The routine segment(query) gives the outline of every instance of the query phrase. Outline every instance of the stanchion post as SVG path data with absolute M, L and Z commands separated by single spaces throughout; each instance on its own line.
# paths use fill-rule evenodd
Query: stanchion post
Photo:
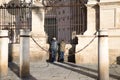
M 101 80 L 109 80 L 109 60 L 108 47 L 108 34 L 107 30 L 100 30 L 98 33 L 98 79 Z
M 23 78 L 29 76 L 29 56 L 30 50 L 29 52 L 30 46 L 29 48 L 30 44 L 30 39 L 29 41 L 30 34 L 30 30 L 20 30 L 20 77 Z
M 8 30 L 0 30 L 0 80 L 3 79 L 1 80 L 6 80 L 8 72 L 8 41 L 9 43 L 8 34 Z

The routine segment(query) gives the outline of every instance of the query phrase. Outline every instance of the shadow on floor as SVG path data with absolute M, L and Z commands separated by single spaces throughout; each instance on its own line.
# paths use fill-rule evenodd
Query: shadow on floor
M 98 73 L 98 71 L 97 70 L 91 69 L 83 66 L 77 65 L 72 63 L 63 62 L 65 63 L 59 64 L 59 63 L 53 63 L 53 65 L 60 66 L 60 67 L 63 67 L 63 68 L 68 69 L 73 71 L 87 76 L 97 80 L 98 77 L 98 75 L 95 75 L 91 73 L 86 71 L 90 71 L 95 73 Z M 110 77 L 115 79 L 120 80 L 120 76 L 117 75 L 114 75 L 114 74 L 110 74 Z M 71 67 L 66 66 L 64 64 L 71 66 Z M 79 69 L 75 69 L 75 68 L 79 68 Z M 79 69 L 83 69 L 83 70 L 79 70 Z M 85 70 L 84 72 L 83 70 Z
M 78 65 L 76 65 L 72 63 L 65 62 L 62 64 L 66 64 L 69 65 L 73 67 L 78 67 L 87 71 L 89 71 L 97 73 L 99 72 L 96 70 L 85 67 Z M 120 76 L 111 74 L 109 74 L 110 76 L 111 77 L 115 79 L 120 80 Z
M 93 69 L 88 68 L 83 66 L 73 64 L 73 63 L 64 62 L 63 64 L 66 64 L 70 66 L 75 67 L 86 70 L 86 71 L 90 71 L 93 72 L 98 73 L 98 71 Z
M 82 70 L 76 69 L 72 67 L 65 66 L 64 64 L 55 63 L 51 63 L 51 64 L 62 67 L 66 69 L 68 69 L 75 72 L 79 73 L 83 75 L 85 75 L 94 79 L 97 79 L 97 76 L 88 72 L 86 72 Z
M 17 64 L 10 62 L 8 66 L 10 69 L 10 70 L 14 72 L 17 76 L 18 77 L 20 78 L 19 73 L 19 68 Z M 31 75 L 28 76 L 21 79 L 24 80 L 38 80 L 35 78 Z

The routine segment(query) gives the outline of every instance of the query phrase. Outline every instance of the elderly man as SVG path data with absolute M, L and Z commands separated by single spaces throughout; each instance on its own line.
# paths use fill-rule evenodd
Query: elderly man
M 58 43 L 55 37 L 54 37 L 51 42 L 51 62 L 57 61 L 56 60 L 56 56 L 58 49 Z

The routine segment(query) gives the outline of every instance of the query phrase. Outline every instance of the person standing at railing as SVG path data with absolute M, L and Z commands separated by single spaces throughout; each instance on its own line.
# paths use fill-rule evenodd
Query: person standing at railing
M 66 44 L 64 40 L 63 39 L 60 43 L 60 56 L 59 60 L 60 62 L 64 62 L 64 58 L 65 46 Z
M 56 61 L 56 57 L 58 49 L 58 43 L 55 37 L 54 37 L 51 42 L 51 49 L 50 47 L 51 51 L 51 62 L 52 62 Z

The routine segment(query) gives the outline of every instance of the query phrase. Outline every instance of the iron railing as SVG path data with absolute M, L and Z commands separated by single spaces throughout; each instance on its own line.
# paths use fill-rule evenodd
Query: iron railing
M 83 35 L 87 28 L 85 27 L 87 26 L 86 23 L 86 19 L 87 13 L 85 5 L 80 1 L 82 0 L 54 0 L 53 1 L 47 3 L 49 4 L 45 5 L 46 9 L 45 22 L 45 28 L 46 32 L 48 35 L 48 41 L 49 43 L 52 38 L 52 37 L 56 37 L 59 43 L 63 38 L 67 43 L 71 43 L 73 39 L 77 35 Z
M 24 29 L 24 30 L 28 29 L 31 30 L 32 26 L 32 9 L 31 11 L 32 6 L 31 8 L 32 4 L 31 3 L 21 2 L 17 3 L 13 2 L 9 2 L 8 4 L 4 3 L 5 4 L 0 5 L 0 30 L 7 30 L 9 31 L 8 35 L 9 35 L 10 42 L 13 43 L 19 43 L 19 41 L 20 29 Z
M 23 29 L 31 29 L 31 18 L 32 20 L 31 11 L 31 3 L 20 3 L 18 4 L 14 3 L 8 4 L 4 3 L 3 5 L 0 5 L 0 30 L 7 29 L 7 30 L 16 29 L 16 30 Z

